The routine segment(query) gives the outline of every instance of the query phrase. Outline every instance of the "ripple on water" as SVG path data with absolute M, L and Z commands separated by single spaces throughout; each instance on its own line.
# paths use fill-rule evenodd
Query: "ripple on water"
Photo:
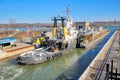
M 0 80 L 13 80 L 17 77 L 22 74 L 23 71 L 22 68 L 15 68 L 15 66 L 5 66 L 7 67 L 3 66 L 1 67 L 0 68 Z

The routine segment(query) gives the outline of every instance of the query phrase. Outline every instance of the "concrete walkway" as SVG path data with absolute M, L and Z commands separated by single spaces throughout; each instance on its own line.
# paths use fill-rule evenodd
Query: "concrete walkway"
M 96 76 L 99 77 L 97 80 L 105 80 L 106 69 L 106 65 L 107 63 L 111 65 L 111 61 L 113 60 L 113 68 L 114 66 L 113 71 L 114 73 L 117 68 L 118 70 L 119 71 L 120 71 L 120 65 L 119 67 L 120 63 L 120 60 L 119 62 L 120 58 L 120 50 L 119 52 L 120 49 L 118 41 L 119 37 L 119 35 L 120 31 L 118 31 L 116 36 L 114 40 L 112 45 L 109 50 L 111 51 L 108 51 L 108 54 L 110 55 L 108 55 L 106 63 L 104 67 L 100 76 Z M 96 74 L 98 74 L 97 72 Z M 111 66 L 110 67 L 111 69 Z M 120 73 L 120 72 L 119 72 L 119 73 Z
M 34 48 L 34 46 L 32 45 L 27 44 L 18 42 L 16 44 L 17 46 L 16 47 L 12 47 L 8 48 L 3 51 L 0 51 L 0 60 L 6 59 L 6 58 L 14 56 L 22 53 L 27 51 L 35 49 Z
M 120 61 L 119 63 L 120 56 L 119 58 L 120 55 L 120 51 L 117 51 L 120 49 L 118 41 L 119 37 L 119 35 L 120 31 L 116 31 L 118 32 L 114 35 L 113 40 L 112 39 L 109 41 L 112 41 L 107 44 L 110 44 L 105 47 L 104 48 L 104 49 L 100 51 L 100 56 L 99 54 L 95 60 L 94 60 L 92 65 L 89 66 L 88 71 L 85 72 L 83 76 L 78 79 L 81 80 L 105 80 L 106 66 L 107 63 L 111 65 L 111 61 L 112 59 L 114 63 L 113 67 L 114 65 L 113 72 L 114 72 L 117 67 L 118 70 L 119 72 L 120 70 L 119 71 L 120 67 L 119 66 Z M 109 45 L 110 47 L 111 48 L 108 47 Z M 119 70 L 118 68 L 118 66 L 119 68 Z

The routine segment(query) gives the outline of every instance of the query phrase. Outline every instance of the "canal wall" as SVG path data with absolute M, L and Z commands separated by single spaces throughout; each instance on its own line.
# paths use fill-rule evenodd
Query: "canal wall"
M 115 31 L 113 35 L 111 37 L 103 47 L 98 54 L 91 63 L 80 77 L 79 80 L 87 80 L 87 76 L 88 78 L 90 71 L 91 73 L 91 67 L 93 67 L 93 69 L 98 60 L 100 60 L 104 59 L 104 58 L 112 43 L 114 39 L 116 34 L 117 34 L 117 31 Z
M 27 51 L 35 49 L 34 48 L 34 46 L 24 46 L 26 47 L 22 47 L 11 50 L 4 52 L 5 53 L 0 56 L 0 60 L 6 59 L 6 58 L 14 56 L 22 53 Z
M 104 29 L 103 31 L 97 34 L 95 34 L 90 37 L 92 39 L 89 41 L 88 42 L 86 45 L 86 48 L 89 49 L 93 47 L 102 39 L 109 33 L 109 30 L 108 29 Z

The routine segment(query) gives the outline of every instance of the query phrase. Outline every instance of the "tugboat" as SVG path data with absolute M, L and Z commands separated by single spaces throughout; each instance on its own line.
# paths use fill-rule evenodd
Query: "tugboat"
M 25 52 L 23 54 L 19 55 L 17 59 L 18 63 L 23 64 L 35 64 L 43 62 L 47 60 L 47 54 L 46 56 L 44 49 L 43 51 L 41 47 L 40 49 L 36 49 L 31 51 Z
M 19 64 L 36 64 L 40 63 L 54 59 L 54 58 L 62 55 L 60 52 L 56 51 L 52 52 L 48 49 L 50 49 L 50 47 L 45 49 L 41 48 L 37 49 L 26 52 L 18 56 L 17 60 Z
M 52 34 L 52 39 L 49 39 L 46 43 L 46 45 L 41 48 L 30 51 L 24 53 L 19 56 L 18 57 L 17 59 L 18 63 L 23 64 L 36 64 L 40 63 L 54 59 L 54 58 L 62 55 L 71 49 L 74 48 L 76 43 L 75 43 L 77 36 L 77 30 L 73 29 L 72 26 L 72 21 L 69 15 L 70 10 L 68 9 L 70 8 L 67 8 L 67 12 L 68 16 L 66 26 L 65 28 L 64 21 L 67 20 L 63 17 L 55 17 L 52 19 L 54 22 L 54 24 Z M 62 26 L 61 28 L 57 28 L 57 21 L 61 21 L 62 22 Z

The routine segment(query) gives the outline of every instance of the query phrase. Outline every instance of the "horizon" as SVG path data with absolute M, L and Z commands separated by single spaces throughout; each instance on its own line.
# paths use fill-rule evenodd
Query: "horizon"
M 41 23 L 43 22 L 40 22 L 36 23 L 15 23 L 16 24 L 53 24 L 53 22 L 45 22 Z M 102 23 L 107 22 L 114 22 L 114 20 L 112 21 L 97 21 L 89 22 L 90 23 L 98 23 L 96 22 L 100 23 L 98 22 L 104 22 Z M 0 23 L 1 24 L 11 24 L 9 23 Z M 80 21 L 80 22 L 87 22 L 89 21 Z M 72 22 L 74 23 L 79 22 L 79 21 L 76 21 L 77 22 Z M 60 23 L 61 25 L 61 22 L 58 22 L 58 25 Z M 115 22 L 120 22 L 120 20 L 118 21 Z M 14 24 L 14 23 L 13 23 L 13 24 Z
M 52 23 L 51 18 L 55 16 L 61 15 L 62 16 L 66 16 L 66 7 L 70 4 L 71 13 L 70 15 L 73 19 L 74 22 L 84 22 L 82 21 L 91 22 L 108 21 L 120 21 L 120 9 L 119 11 L 120 5 L 119 6 L 120 0 L 75 0 L 77 1 L 71 0 L 55 0 L 57 1 L 51 0 L 18 0 L 20 1 L 14 0 L 0 0 L 0 9 L 1 13 L 0 18 L 0 24 L 9 24 L 11 21 L 17 23 L 32 23 L 30 24 L 39 23 Z

